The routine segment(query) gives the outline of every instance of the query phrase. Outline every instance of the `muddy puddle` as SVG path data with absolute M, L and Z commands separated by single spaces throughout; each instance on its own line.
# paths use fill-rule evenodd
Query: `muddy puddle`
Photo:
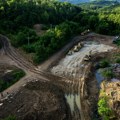
M 104 79 L 104 78 L 98 69 L 95 73 L 95 76 L 98 83 L 98 87 L 99 89 L 102 82 Z

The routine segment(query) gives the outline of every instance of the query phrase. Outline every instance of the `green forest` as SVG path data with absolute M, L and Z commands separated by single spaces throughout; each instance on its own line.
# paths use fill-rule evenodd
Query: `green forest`
M 86 6 L 85 9 L 80 5 L 75 5 L 65 2 L 59 2 L 55 0 L 47 1 L 49 0 L 1 0 L 0 3 L 0 33 L 7 36 L 11 41 L 12 45 L 13 45 L 17 48 L 21 48 L 27 53 L 33 53 L 33 60 L 35 64 L 38 64 L 42 62 L 55 53 L 64 46 L 71 40 L 71 38 L 78 34 L 87 29 L 89 29 L 92 31 L 103 34 L 112 35 L 119 35 L 120 31 L 120 5 L 116 3 L 117 4 L 111 5 L 107 5 L 101 8 L 102 7 L 95 7 L 95 4 L 94 6 L 94 10 L 92 7 Z M 32 28 L 36 24 L 42 24 L 45 26 L 41 29 L 45 31 L 42 35 L 38 35 L 34 29 Z M 111 9 L 112 6 L 112 11 Z

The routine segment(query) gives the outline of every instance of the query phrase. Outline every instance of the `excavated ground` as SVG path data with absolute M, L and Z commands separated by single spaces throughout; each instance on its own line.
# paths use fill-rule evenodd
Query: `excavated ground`
M 13 95 L 9 95 L 7 99 L 3 101 L 0 102 L 4 104 L 1 106 L 0 107 L 0 118 L 4 118 L 10 115 L 12 115 L 17 116 L 17 120 L 70 120 L 70 112 L 68 106 L 65 101 L 63 94 L 63 91 L 59 89 L 59 88 L 52 84 L 47 82 L 39 82 L 38 80 L 34 80 L 26 85 L 27 86 L 22 87 L 20 91 L 17 93 Z
M 26 78 L 21 80 L 11 87 L 8 91 L 12 89 L 16 93 L 13 95 L 11 91 L 10 98 L 0 102 L 4 104 L 0 105 L 0 118 L 6 117 L 7 115 L 12 114 L 16 115 L 21 120 L 58 120 L 72 120 L 70 119 L 77 120 L 91 120 L 94 112 L 93 109 L 97 100 L 98 93 L 97 82 L 94 76 L 93 63 L 100 58 L 90 60 L 92 61 L 84 62 L 83 58 L 92 50 L 93 55 L 91 56 L 97 55 L 98 57 L 102 51 L 102 58 L 105 57 L 103 53 L 107 51 L 113 49 L 114 45 L 112 43 L 113 37 L 109 36 L 105 36 L 97 34 L 92 33 L 83 37 L 79 36 L 74 38 L 72 42 L 66 46 L 59 52 L 39 66 L 40 71 L 38 71 L 36 67 L 26 61 L 10 46 L 5 46 L 4 49 L 7 54 L 7 59 L 1 61 L 4 63 L 11 61 L 10 63 L 15 64 L 21 68 L 26 71 L 27 75 Z M 85 47 L 81 49 L 78 53 L 76 53 L 71 56 L 65 56 L 66 52 L 74 45 L 80 41 L 84 41 Z M 46 74 L 41 71 L 43 70 L 48 71 L 48 68 L 51 68 L 52 73 L 58 76 L 55 76 L 50 74 Z M 96 51 L 101 52 L 97 54 Z M 35 82 L 28 82 L 30 81 L 37 81 Z M 64 58 L 61 61 L 60 58 Z M 56 64 L 58 66 L 52 66 Z M 59 69 L 59 65 L 62 66 Z M 20 88 L 19 92 L 17 88 Z M 7 44 L 7 40 L 6 43 L 3 44 Z M 55 62 L 59 60 L 59 62 Z M 72 117 L 71 115 L 72 112 Z
M 106 53 L 108 53 L 115 50 L 116 49 L 114 45 L 112 43 L 112 39 L 113 41 L 114 37 L 112 37 L 100 35 L 97 34 L 97 35 L 90 36 L 87 38 L 81 41 L 84 46 L 84 47 L 79 50 L 80 51 L 74 53 L 71 55 L 67 55 L 62 59 L 53 67 L 51 68 L 51 72 L 56 75 L 68 78 L 72 81 L 74 81 L 69 86 L 70 89 L 71 87 L 71 91 L 67 94 L 65 94 L 65 97 L 70 107 L 72 115 L 75 116 L 74 119 L 74 120 L 81 119 L 89 120 L 94 119 L 91 117 L 93 117 L 97 110 L 96 107 L 98 99 L 99 94 L 99 90 L 96 79 L 94 75 L 94 62 L 99 61 L 101 57 L 102 58 L 105 58 Z M 84 61 L 85 56 L 90 54 L 93 58 L 92 59 L 85 62 Z M 76 117 L 76 114 L 80 114 L 81 115 Z M 76 95 L 74 90 L 78 91 Z

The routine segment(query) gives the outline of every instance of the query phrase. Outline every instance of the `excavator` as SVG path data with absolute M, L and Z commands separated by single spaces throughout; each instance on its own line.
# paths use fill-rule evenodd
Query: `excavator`
M 78 52 L 84 45 L 80 42 L 75 46 L 74 47 L 74 48 L 70 50 L 69 49 L 68 55 L 72 55 L 74 52 Z

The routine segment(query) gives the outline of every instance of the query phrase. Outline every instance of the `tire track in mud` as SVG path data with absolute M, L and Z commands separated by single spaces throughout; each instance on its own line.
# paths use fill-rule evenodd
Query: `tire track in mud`
M 86 74 L 87 70 L 87 64 L 85 68 L 84 69 L 84 70 L 81 71 L 81 76 L 78 77 L 80 78 L 74 79 L 73 79 L 71 84 L 69 84 L 69 90 L 68 97 L 66 94 L 66 98 L 68 102 L 70 98 L 71 99 L 73 100 L 69 101 L 74 103 L 69 103 L 67 104 L 71 104 L 74 106 L 71 106 L 71 111 L 73 118 L 71 119 L 76 120 L 85 120 L 83 111 L 82 110 L 81 99 L 82 101 L 81 96 L 81 91 L 83 90 L 81 90 L 83 82 L 83 80 Z
M 54 78 L 59 78 L 59 79 L 63 77 L 60 77 L 50 74 L 46 72 L 44 72 L 40 70 L 38 70 L 38 68 L 30 63 L 31 62 L 26 61 L 19 53 L 18 54 L 16 50 L 15 52 L 15 49 L 11 46 L 7 37 L 0 35 L 0 38 L 2 39 L 0 39 L 2 43 L 5 54 L 11 58 L 11 59 L 17 63 L 18 67 L 19 67 L 24 70 L 27 71 L 29 71 L 35 73 L 39 75 L 43 75 L 49 78 L 50 77 L 51 78 L 56 77 Z
M 2 35 L 0 35 L 0 42 L 2 43 L 3 49 L 6 55 L 10 57 L 16 64 L 17 62 L 18 67 L 19 67 L 25 71 L 25 72 L 29 72 L 28 71 L 35 74 L 38 78 L 39 78 L 41 75 L 43 80 L 43 77 L 45 81 L 48 80 L 56 82 L 55 84 L 59 84 L 57 83 L 61 84 L 60 86 L 64 87 L 62 86 L 64 81 L 64 83 L 71 83 L 71 80 L 64 78 L 66 77 L 58 76 L 54 75 L 47 72 L 42 71 L 37 69 L 37 67 L 33 65 L 29 62 L 24 59 L 11 45 L 9 42 L 9 39 L 6 37 Z

